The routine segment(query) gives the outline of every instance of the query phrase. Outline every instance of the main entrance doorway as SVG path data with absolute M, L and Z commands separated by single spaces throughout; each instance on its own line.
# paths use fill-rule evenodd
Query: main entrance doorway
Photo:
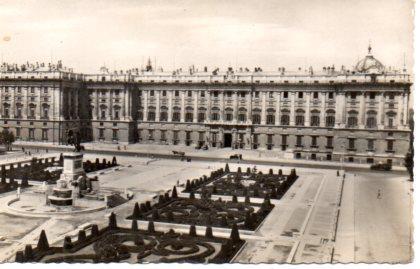
M 225 133 L 224 136 L 224 147 L 231 147 L 232 145 L 232 134 L 230 133 Z

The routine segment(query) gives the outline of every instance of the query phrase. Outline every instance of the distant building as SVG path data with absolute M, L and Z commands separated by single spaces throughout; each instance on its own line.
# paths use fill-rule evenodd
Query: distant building
M 242 67 L 235 71 L 231 67 L 224 73 L 218 69 L 200 72 L 193 66 L 187 71 L 177 70 L 167 73 L 152 67 L 150 60 L 145 70 L 132 69 L 127 71 L 111 72 L 104 66 L 98 74 L 76 74 L 60 64 L 47 66 L 42 64 L 20 66 L 4 64 L 0 67 L 0 102 L 2 126 L 14 132 L 18 139 L 39 141 L 64 142 L 69 132 L 80 132 L 84 141 L 92 141 L 202 146 L 253 149 L 265 149 L 284 152 L 285 157 L 302 158 L 321 160 L 344 160 L 350 162 L 370 163 L 376 161 L 386 161 L 401 164 L 410 146 L 410 132 L 408 122 L 408 107 L 411 82 L 406 70 L 398 71 L 388 69 L 373 56 L 369 46 L 368 54 L 351 71 L 344 68 L 324 67 L 320 73 L 315 73 L 312 67 L 292 74 L 282 67 L 275 72 L 264 72 L 259 66 L 251 70 Z

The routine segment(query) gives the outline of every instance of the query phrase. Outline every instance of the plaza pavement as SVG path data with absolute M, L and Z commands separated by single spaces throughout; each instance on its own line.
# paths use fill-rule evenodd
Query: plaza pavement
M 406 176 L 392 174 L 363 172 L 355 175 L 347 172 L 344 181 L 342 176 L 337 177 L 335 170 L 328 169 L 296 168 L 299 178 L 280 201 L 255 233 L 240 233 L 247 241 L 245 246 L 235 258 L 234 262 L 246 263 L 325 262 L 407 262 L 412 258 L 411 247 L 411 204 L 412 198 L 411 185 Z M 101 228 L 107 224 L 107 216 L 112 211 L 116 212 L 119 225 L 130 227 L 131 221 L 124 220 L 132 211 L 134 203 L 149 200 L 164 191 L 171 189 L 179 181 L 180 185 L 188 179 L 196 178 L 204 174 L 209 175 L 212 170 L 224 167 L 225 161 L 213 162 L 194 161 L 189 163 L 178 160 L 156 159 L 139 157 L 117 156 L 118 162 L 123 165 L 121 170 L 99 175 L 102 188 L 120 190 L 127 189 L 135 192 L 134 200 L 115 208 L 86 214 L 63 216 L 45 216 L 45 220 L 26 214 L 30 224 L 32 219 L 42 223 L 20 237 L 8 238 L 8 234 L 0 234 L 7 238 L 0 246 L 0 261 L 13 261 L 15 252 L 24 248 L 25 244 L 36 244 L 40 230 L 45 228 L 50 245 L 61 245 L 65 235 L 77 236 L 78 227 L 87 223 L 97 223 Z M 0 214 L 13 214 L 3 204 L 15 193 L 0 194 Z M 283 169 L 284 173 L 290 173 L 291 167 L 267 165 L 257 165 L 258 169 L 268 173 L 268 168 Z M 236 170 L 239 165 L 243 170 L 252 165 L 230 164 L 231 170 Z M 217 230 L 215 234 L 229 237 L 229 231 Z M 86 153 L 84 159 L 93 159 L 101 155 Z M 175 230 L 187 231 L 188 227 L 172 225 Z M 2 223 L 4 229 L 22 229 L 17 227 L 7 227 L 13 224 Z M 376 195 L 379 187 L 382 196 L 379 202 Z M 197 231 L 204 233 L 204 229 L 197 227 Z M 156 225 L 157 229 L 169 226 Z
M 243 160 L 240 161 L 243 163 L 249 163 L 292 166 L 301 167 L 344 169 L 357 171 L 360 169 L 367 170 L 371 169 L 369 164 L 328 161 L 319 161 L 307 159 L 301 159 L 285 158 L 285 153 L 277 149 L 273 150 L 260 149 L 258 150 L 233 149 L 229 148 L 210 148 L 207 150 L 196 150 L 193 146 L 177 145 L 133 144 L 117 144 L 93 142 L 83 143 L 86 152 L 102 154 L 112 154 L 119 155 L 148 157 L 152 156 L 162 158 L 176 159 L 180 158 L 174 155 L 172 151 L 180 151 L 185 152 L 186 156 L 190 157 L 194 160 L 211 161 L 217 161 L 224 160 L 230 162 L 238 162 L 235 160 L 228 160 L 232 154 L 242 154 Z M 73 150 L 73 146 L 60 145 L 47 142 L 34 142 L 18 141 L 13 144 L 14 149 L 20 149 L 21 147 L 37 149 L 64 150 Z M 393 169 L 394 172 L 405 172 L 406 168 L 400 164 L 394 164 Z

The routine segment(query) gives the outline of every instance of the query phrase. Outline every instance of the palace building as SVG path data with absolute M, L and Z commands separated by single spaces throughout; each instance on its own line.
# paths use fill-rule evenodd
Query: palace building
M 126 71 L 110 72 L 104 66 L 98 74 L 78 74 L 60 64 L 26 64 L 21 66 L 3 63 L 0 68 L 0 107 L 2 128 L 12 131 L 19 140 L 63 143 L 70 133 L 79 133 L 84 141 L 100 141 L 112 143 L 136 143 L 220 147 L 251 149 L 262 149 L 284 152 L 284 158 L 303 158 L 321 160 L 339 160 L 344 157 L 345 161 L 367 163 L 384 161 L 402 164 L 410 145 L 410 130 L 408 124 L 409 98 L 411 82 L 406 70 L 390 70 L 373 56 L 369 46 L 368 54 L 351 69 L 330 67 L 324 67 L 319 73 L 310 68 L 291 73 L 282 67 L 274 72 L 267 72 L 258 67 L 251 69 L 245 68 L 222 70 L 198 70 L 193 66 L 187 71 L 179 69 L 171 72 L 155 69 L 149 62 L 144 69 L 133 69 Z

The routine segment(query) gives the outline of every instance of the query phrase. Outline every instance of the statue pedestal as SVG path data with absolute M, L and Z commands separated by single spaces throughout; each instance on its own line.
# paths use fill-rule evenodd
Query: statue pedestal
M 69 153 L 64 153 L 63 156 L 63 171 L 60 177 L 60 179 L 66 180 L 68 182 L 75 180 L 80 176 L 84 174 L 83 163 L 83 153 L 77 152 L 73 152 Z

